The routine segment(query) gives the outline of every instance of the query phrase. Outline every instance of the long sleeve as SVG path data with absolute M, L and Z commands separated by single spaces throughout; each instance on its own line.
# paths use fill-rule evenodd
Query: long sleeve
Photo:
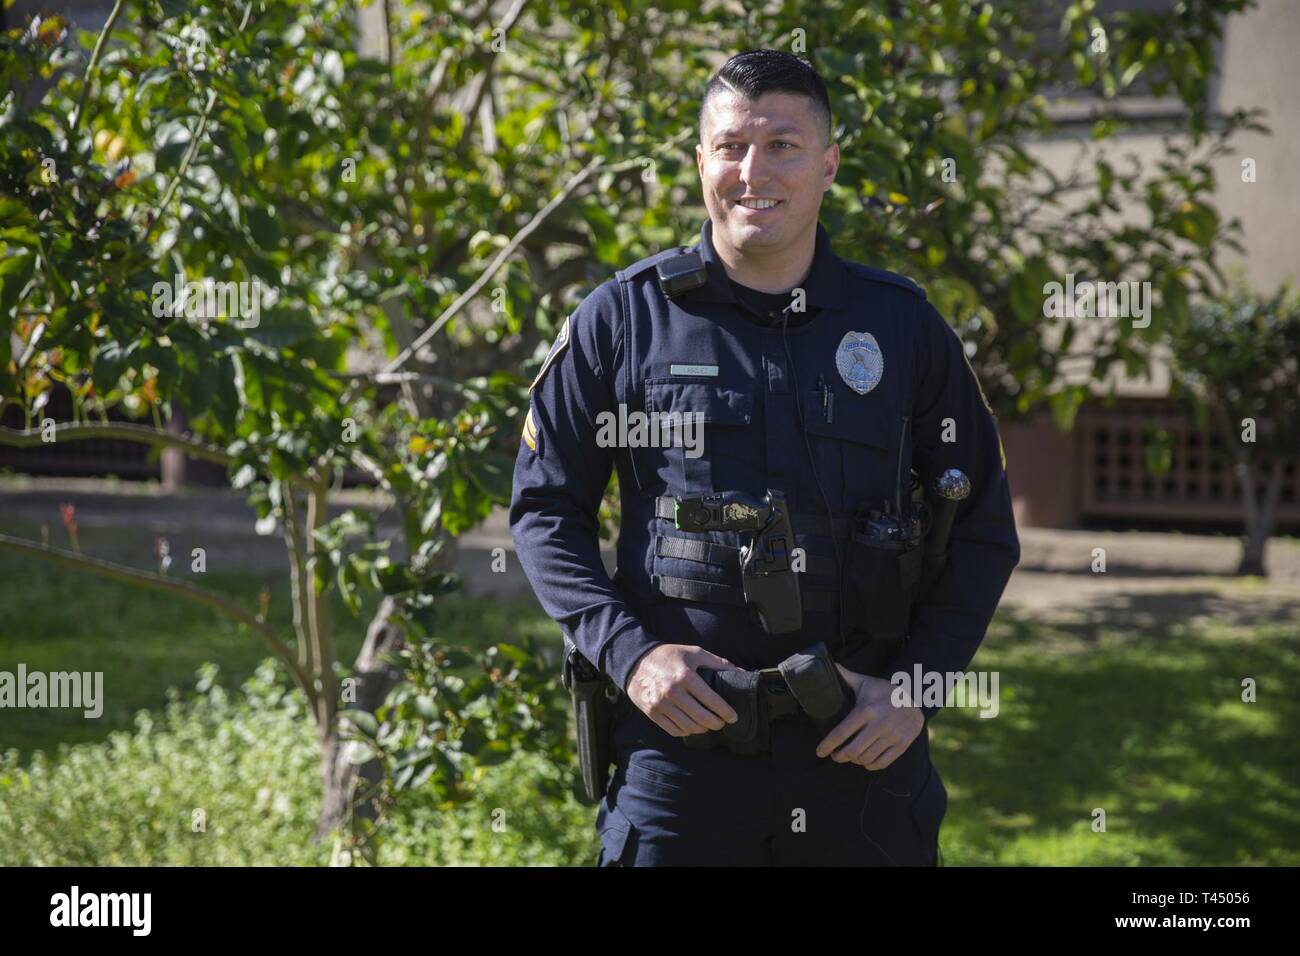
M 594 289 L 567 321 L 530 391 L 528 412 L 515 466 L 510 517 L 511 533 L 520 562 L 545 612 L 555 620 L 587 659 L 623 688 L 639 659 L 659 643 L 639 623 L 606 571 L 599 549 L 598 509 L 614 463 L 614 449 L 600 446 L 597 440 L 601 412 L 617 414 L 612 371 L 620 367 L 623 330 L 620 298 L 614 281 Z
M 913 614 L 911 635 L 890 672 L 912 673 L 918 663 L 924 672 L 949 673 L 964 670 L 973 658 L 984 636 L 1004 589 L 1021 555 L 1005 468 L 1005 458 L 996 423 L 957 336 L 928 301 L 922 306 L 915 361 L 913 412 L 913 462 L 919 473 L 930 478 L 948 468 L 959 468 L 970 478 L 972 493 L 957 509 L 950 540 L 948 563 L 929 594 L 923 596 Z M 927 723 L 939 708 L 922 706 Z

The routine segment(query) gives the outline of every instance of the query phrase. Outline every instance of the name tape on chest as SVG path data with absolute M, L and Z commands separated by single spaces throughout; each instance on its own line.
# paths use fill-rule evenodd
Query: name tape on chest
M 716 365 L 694 364 L 670 364 L 670 375 L 706 376 L 709 377 L 717 377 L 719 373 L 719 367 Z

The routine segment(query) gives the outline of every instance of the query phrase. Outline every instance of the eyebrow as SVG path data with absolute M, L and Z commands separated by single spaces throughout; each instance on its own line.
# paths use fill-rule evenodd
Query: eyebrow
M 765 135 L 772 136 L 781 136 L 793 134 L 798 135 L 806 135 L 802 129 L 793 125 L 786 124 L 764 131 Z M 714 132 L 712 139 L 714 140 L 739 137 L 743 135 L 742 131 L 734 129 L 726 129 Z

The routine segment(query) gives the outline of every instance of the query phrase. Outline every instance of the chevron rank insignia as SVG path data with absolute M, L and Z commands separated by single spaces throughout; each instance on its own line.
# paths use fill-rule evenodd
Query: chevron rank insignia
M 536 451 L 537 428 L 531 405 L 524 421 L 522 436 L 523 440 L 532 451 Z

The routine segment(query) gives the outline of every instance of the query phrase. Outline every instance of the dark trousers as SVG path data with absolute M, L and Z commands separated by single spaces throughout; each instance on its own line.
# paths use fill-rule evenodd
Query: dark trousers
M 596 816 L 601 845 L 598 866 L 691 865 L 936 865 L 939 831 L 947 802 L 947 791 L 929 758 L 927 734 L 923 731 L 904 754 L 882 772 L 817 757 L 814 749 L 822 737 L 804 715 L 793 715 L 773 721 L 771 752 L 743 757 L 724 749 L 691 750 L 628 705 L 615 728 L 617 767 Z

